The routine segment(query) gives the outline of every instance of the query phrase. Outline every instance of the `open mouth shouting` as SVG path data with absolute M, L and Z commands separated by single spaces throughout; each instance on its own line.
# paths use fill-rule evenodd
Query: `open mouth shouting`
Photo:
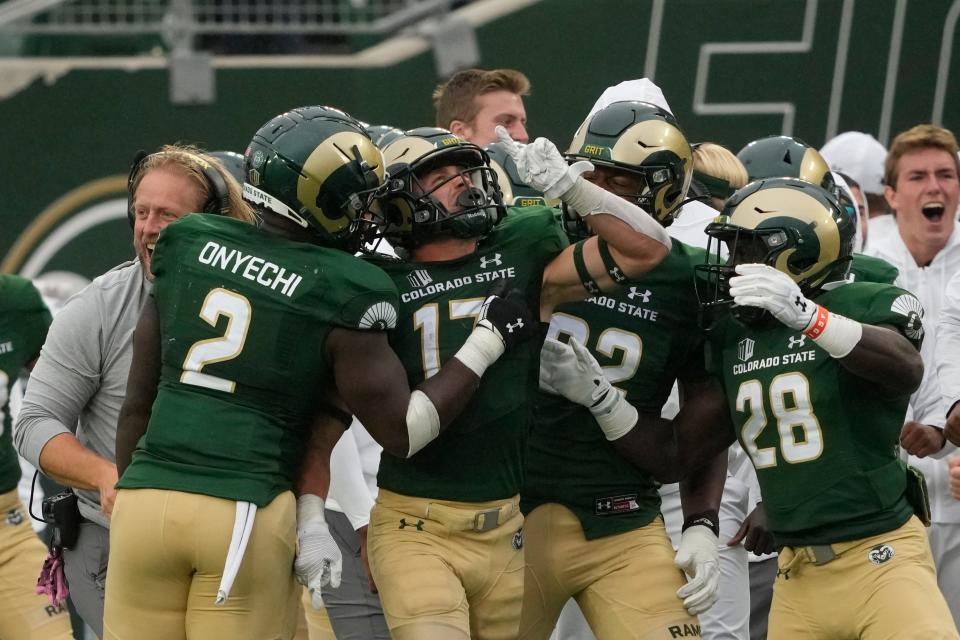
M 943 203 L 939 202 L 931 202 L 923 205 L 921 211 L 925 218 L 936 223 L 941 220 L 945 211 L 945 207 Z

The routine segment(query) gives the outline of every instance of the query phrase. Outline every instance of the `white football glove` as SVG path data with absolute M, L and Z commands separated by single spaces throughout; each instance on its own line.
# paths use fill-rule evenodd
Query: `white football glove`
M 513 140 L 504 127 L 498 125 L 495 130 L 506 152 L 514 160 L 520 180 L 535 190 L 542 191 L 547 198 L 560 198 L 571 189 L 579 176 L 584 172 L 593 169 L 593 165 L 586 161 L 581 161 L 569 166 L 552 141 L 541 137 L 529 144 L 522 144 Z
M 773 267 L 763 264 L 740 264 L 735 267 L 737 275 L 729 279 L 730 292 L 736 305 L 756 307 L 767 310 L 778 320 L 786 326 L 797 331 L 806 331 L 816 315 L 817 305 L 802 294 L 798 285 L 786 274 Z
M 562 396 L 575 403 L 589 408 L 608 440 L 616 440 L 630 431 L 637 422 L 638 412 L 618 390 L 613 387 L 588 349 L 573 338 L 567 344 L 548 338 L 542 347 L 540 366 L 540 388 L 547 392 Z
M 702 525 L 693 525 L 682 532 L 680 544 L 675 559 L 675 565 L 686 573 L 689 582 L 677 591 L 677 596 L 683 601 L 683 605 L 691 615 L 698 615 L 706 611 L 715 604 L 719 596 L 718 592 L 720 575 L 719 560 L 719 544 L 718 537 L 709 527 Z
M 294 568 L 297 580 L 309 589 L 313 609 L 323 608 L 322 587 L 338 588 L 341 582 L 342 564 L 342 557 L 340 549 L 331 534 L 324 518 L 324 500 L 318 496 L 306 494 L 297 498 L 297 532 L 298 544 Z

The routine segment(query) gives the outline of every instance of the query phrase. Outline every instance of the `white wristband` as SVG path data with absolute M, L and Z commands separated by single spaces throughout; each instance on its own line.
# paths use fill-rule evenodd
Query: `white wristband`
M 634 230 L 662 244 L 668 248 L 672 247 L 670 236 L 662 225 L 641 208 L 611 193 L 579 176 L 574 183 L 573 187 L 564 194 L 562 199 L 582 217 L 598 214 L 609 214 L 623 221 Z
M 435 406 L 427 395 L 419 390 L 415 390 L 411 392 L 406 417 L 409 448 L 407 456 L 409 458 L 435 439 L 440 434 L 440 418 Z
M 503 341 L 493 330 L 478 326 L 471 333 L 462 346 L 454 356 L 458 360 L 481 378 L 486 369 L 495 362 L 505 352 L 505 345 Z
M 862 338 L 863 327 L 861 323 L 841 315 L 832 313 L 823 307 L 819 305 L 804 334 L 811 338 L 833 358 L 842 358 L 847 356 L 856 346 Z
M 317 518 L 321 521 L 325 522 L 324 514 L 325 502 L 323 498 L 314 494 L 303 494 L 297 498 L 297 517 L 298 521 L 306 521 L 312 519 Z
M 613 441 L 622 437 L 634 427 L 638 420 L 638 411 L 620 392 L 612 387 L 605 396 L 596 406 L 589 408 L 608 441 Z

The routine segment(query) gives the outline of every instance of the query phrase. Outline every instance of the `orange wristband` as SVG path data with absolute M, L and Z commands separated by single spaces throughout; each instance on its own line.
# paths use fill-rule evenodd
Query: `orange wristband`
M 829 314 L 828 310 L 820 305 L 817 305 L 817 311 L 811 325 L 803 334 L 813 339 L 818 338 L 824 331 L 827 325 Z

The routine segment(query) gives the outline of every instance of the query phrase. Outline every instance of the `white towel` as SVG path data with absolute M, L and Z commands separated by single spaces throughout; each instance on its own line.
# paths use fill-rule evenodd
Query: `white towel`
M 221 605 L 226 602 L 242 561 L 254 522 L 257 509 L 256 505 L 243 501 L 237 501 L 235 521 L 230 545 L 216 599 L 216 604 Z

